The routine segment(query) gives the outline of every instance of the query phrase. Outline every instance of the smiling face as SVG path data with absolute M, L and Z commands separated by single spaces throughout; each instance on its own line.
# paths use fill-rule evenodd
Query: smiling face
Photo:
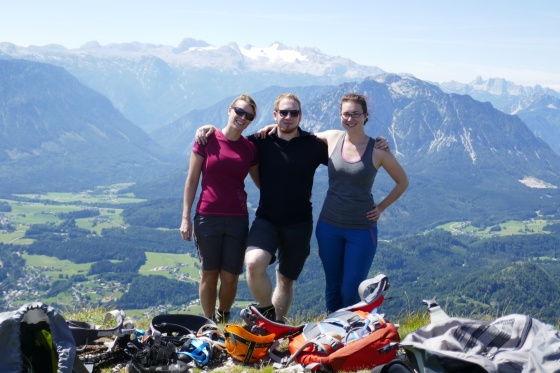
M 353 101 L 344 101 L 341 105 L 341 109 L 340 113 L 341 121 L 342 125 L 345 130 L 350 131 L 357 127 L 363 127 L 368 114 L 364 114 L 363 110 L 362 105 L 357 102 Z
M 240 114 L 235 111 L 241 112 L 237 109 L 240 109 L 246 113 L 253 115 L 255 114 L 254 108 L 247 102 L 243 100 L 236 100 L 231 106 L 228 110 L 228 127 L 234 130 L 241 132 L 252 122 L 247 119 L 247 114 L 241 113 Z
M 278 132 L 286 134 L 292 134 L 297 130 L 302 116 L 300 107 L 299 103 L 295 100 L 287 98 L 283 98 L 278 103 L 278 108 L 274 111 L 273 115 L 275 120 L 278 125 Z M 293 115 L 292 111 L 296 111 L 299 113 L 297 115 Z M 284 113 L 288 111 L 285 116 L 280 113 Z

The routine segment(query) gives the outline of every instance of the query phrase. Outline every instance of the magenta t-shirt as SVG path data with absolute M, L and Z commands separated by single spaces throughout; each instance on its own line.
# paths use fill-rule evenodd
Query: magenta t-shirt
M 211 135 L 206 144 L 194 144 L 193 151 L 204 158 L 202 169 L 201 191 L 198 202 L 196 212 L 203 215 L 228 216 L 248 216 L 247 205 L 247 195 L 244 188 L 244 182 L 250 167 L 259 163 L 258 152 L 254 144 L 242 136 L 238 141 L 229 141 L 222 132 L 218 130 Z

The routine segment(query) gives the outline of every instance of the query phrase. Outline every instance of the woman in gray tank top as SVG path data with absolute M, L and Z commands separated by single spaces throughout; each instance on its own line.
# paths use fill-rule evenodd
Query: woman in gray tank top
M 408 186 L 408 177 L 395 156 L 389 151 L 374 148 L 375 141 L 365 133 L 364 126 L 368 119 L 367 103 L 365 97 L 357 94 L 347 94 L 341 99 L 340 110 L 341 123 L 344 130 L 331 130 L 315 134 L 327 144 L 329 155 L 328 171 L 329 177 L 329 187 L 316 228 L 316 235 L 319 246 L 319 252 L 326 278 L 326 304 L 328 312 L 332 312 L 360 301 L 358 290 L 359 284 L 367 278 L 377 247 L 377 222 L 381 214 L 385 210 L 401 196 Z M 375 204 L 371 190 L 379 167 L 383 167 L 396 184 L 380 203 Z

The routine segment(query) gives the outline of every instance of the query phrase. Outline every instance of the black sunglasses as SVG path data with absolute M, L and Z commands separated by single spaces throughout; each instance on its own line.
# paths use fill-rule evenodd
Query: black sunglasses
M 278 110 L 279 115 L 285 118 L 286 117 L 288 117 L 288 113 L 292 118 L 299 116 L 300 112 L 299 110 Z
M 245 116 L 245 119 L 251 121 L 255 118 L 255 115 L 248 112 L 240 108 L 236 107 L 232 107 L 232 108 L 237 115 L 241 117 Z

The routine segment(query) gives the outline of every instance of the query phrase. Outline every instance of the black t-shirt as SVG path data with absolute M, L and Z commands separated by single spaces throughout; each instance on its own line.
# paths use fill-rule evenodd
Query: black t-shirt
M 260 159 L 259 167 L 260 195 L 259 206 L 255 215 L 266 219 L 277 225 L 287 225 L 301 223 L 312 219 L 312 211 L 311 196 L 315 171 L 320 164 L 328 165 L 328 149 L 326 144 L 315 136 L 298 128 L 299 136 L 293 138 L 289 141 L 278 138 L 276 134 L 270 135 L 265 138 L 261 139 L 254 135 L 250 135 L 248 139 L 256 144 L 259 151 Z

